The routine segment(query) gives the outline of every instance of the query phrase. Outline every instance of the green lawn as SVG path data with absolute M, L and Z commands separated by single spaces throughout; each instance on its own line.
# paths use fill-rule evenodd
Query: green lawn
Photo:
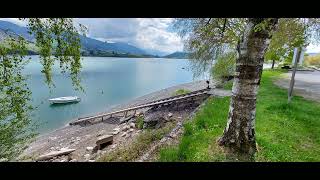
M 291 104 L 287 104 L 287 90 L 279 88 L 272 83 L 272 79 L 280 75 L 280 71 L 265 71 L 263 74 L 260 88 L 258 96 L 256 120 L 256 135 L 258 146 L 258 152 L 256 155 L 256 161 L 320 161 L 320 104 L 312 101 L 306 100 L 298 96 L 293 97 Z M 222 148 L 217 145 L 216 140 L 221 136 L 226 123 L 230 97 L 223 98 L 210 98 L 202 109 L 196 114 L 195 118 L 185 124 L 185 130 L 183 135 L 179 144 L 175 146 L 165 147 L 160 151 L 159 161 L 224 161 L 225 159 Z M 225 86 L 229 89 L 232 87 L 230 83 Z

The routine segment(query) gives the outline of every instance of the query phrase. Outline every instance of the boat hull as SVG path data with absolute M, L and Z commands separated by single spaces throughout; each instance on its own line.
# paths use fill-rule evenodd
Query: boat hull
M 71 103 L 80 102 L 81 99 L 78 97 L 77 98 L 63 99 L 56 98 L 54 99 L 49 99 L 49 102 L 52 104 L 64 104 Z

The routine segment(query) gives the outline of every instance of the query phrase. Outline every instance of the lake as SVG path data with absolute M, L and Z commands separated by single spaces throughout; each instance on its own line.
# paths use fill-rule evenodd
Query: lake
M 37 107 L 34 113 L 33 121 L 40 122 L 39 133 L 45 133 L 61 127 L 65 125 L 72 120 L 79 117 L 87 115 L 92 115 L 99 112 L 105 111 L 113 106 L 161 89 L 170 87 L 178 84 L 191 82 L 194 80 L 192 72 L 188 69 L 189 65 L 189 61 L 185 59 L 144 58 L 125 58 L 103 57 L 83 57 L 81 75 L 82 80 L 81 83 L 84 88 L 85 92 L 75 91 L 72 85 L 71 80 L 67 74 L 61 74 L 58 63 L 55 65 L 52 74 L 55 87 L 50 91 L 49 87 L 44 83 L 44 75 L 40 72 L 42 67 L 37 56 L 32 56 L 32 60 L 26 67 L 24 72 L 29 75 L 28 84 L 32 92 L 32 104 Z M 47 99 L 64 96 L 75 96 L 79 96 L 81 99 L 80 103 L 60 105 L 50 105 Z

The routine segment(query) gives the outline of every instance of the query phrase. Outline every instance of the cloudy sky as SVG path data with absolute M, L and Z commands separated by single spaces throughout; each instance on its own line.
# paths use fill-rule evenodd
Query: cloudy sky
M 143 49 L 149 52 L 161 54 L 161 55 L 183 50 L 183 44 L 181 38 L 174 32 L 170 31 L 170 27 L 173 19 L 169 18 L 76 18 L 75 21 L 84 25 L 88 27 L 89 31 L 87 35 L 92 38 L 104 41 L 113 42 L 122 42 L 130 44 Z M 307 53 L 313 53 L 320 52 L 320 47 L 318 46 L 310 45 L 307 49 Z M 24 23 L 15 18 L 0 18 L 0 19 L 13 22 L 21 25 L 25 25 Z
M 102 18 L 76 18 L 75 21 L 88 27 L 89 32 L 88 32 L 87 36 L 96 39 L 104 41 L 113 42 L 122 42 L 130 44 L 143 49 L 148 52 L 157 53 L 161 54 L 161 55 L 183 50 L 183 44 L 180 37 L 174 32 L 170 31 L 170 26 L 172 23 L 173 19 L 169 18 Z M 16 23 L 20 25 L 25 25 L 25 23 L 20 21 L 15 18 L 0 18 L 0 19 Z

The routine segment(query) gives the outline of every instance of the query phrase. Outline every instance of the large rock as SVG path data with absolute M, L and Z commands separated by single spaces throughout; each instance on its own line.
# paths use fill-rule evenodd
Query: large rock
M 144 121 L 143 129 L 144 128 L 157 128 L 162 127 L 165 121 L 166 121 L 164 117 L 163 113 L 159 112 L 151 112 L 153 113 L 149 113 L 145 116 Z
M 135 123 L 130 123 L 129 126 L 130 124 L 130 128 L 135 128 Z
M 106 145 L 112 143 L 113 141 L 113 135 L 104 135 L 106 136 L 99 137 L 97 141 L 96 140 L 97 150 L 99 150 Z
M 92 147 L 86 147 L 86 150 L 90 152 L 95 148 Z
M 76 150 L 74 149 L 69 149 L 63 148 L 59 151 L 53 151 L 47 154 L 40 156 L 37 160 L 37 161 L 41 161 L 50 159 L 57 156 L 70 154 L 72 152 Z

